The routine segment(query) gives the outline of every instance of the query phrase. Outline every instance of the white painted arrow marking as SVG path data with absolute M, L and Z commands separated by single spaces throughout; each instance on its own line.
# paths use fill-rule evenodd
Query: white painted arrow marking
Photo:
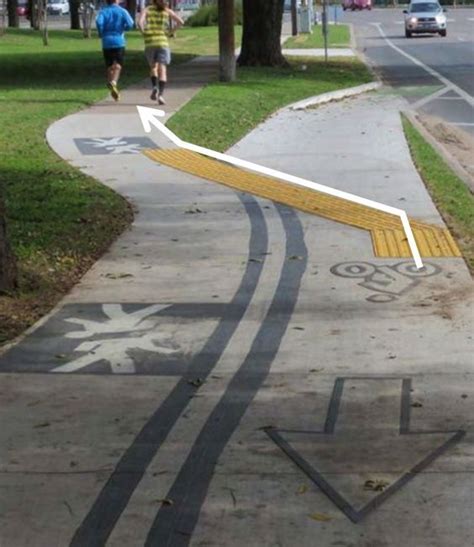
M 421 258 L 406 212 L 400 209 L 342 191 L 305 179 L 263 166 L 190 143 L 182 140 L 157 119 L 157 116 L 162 117 L 166 114 L 161 110 L 147 107 L 136 106 L 145 132 L 150 133 L 153 126 L 160 131 L 177 146 L 212 158 L 233 165 L 307 188 L 337 197 L 397 216 L 401 219 L 405 234 L 417 269 L 424 268 Z

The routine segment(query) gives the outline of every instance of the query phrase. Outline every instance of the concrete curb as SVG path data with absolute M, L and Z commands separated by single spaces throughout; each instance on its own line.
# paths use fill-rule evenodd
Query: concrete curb
M 464 168 L 458 160 L 453 156 L 450 153 L 441 143 L 436 140 L 421 122 L 415 112 L 408 110 L 406 110 L 401 112 L 412 124 L 427 142 L 434 148 L 453 171 L 468 187 L 473 194 L 474 192 L 474 179 Z
M 316 106 L 330 102 L 343 99 L 370 91 L 378 90 L 383 85 L 379 82 L 372 82 L 358 86 L 341 90 L 334 91 L 311 97 L 307 99 L 297 102 L 286 107 L 292 110 L 303 110 L 312 106 Z

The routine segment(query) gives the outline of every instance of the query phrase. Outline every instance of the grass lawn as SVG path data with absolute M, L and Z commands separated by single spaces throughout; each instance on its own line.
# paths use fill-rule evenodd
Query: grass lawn
M 104 70 L 100 44 L 96 37 L 86 41 L 77 31 L 50 31 L 50 46 L 44 47 L 39 33 L 26 30 L 9 30 L 0 39 L 0 188 L 5 196 L 10 239 L 19 263 L 21 285 L 17 295 L 0 297 L 0 344 L 18 334 L 51 308 L 131 221 L 132 213 L 126 201 L 109 189 L 71 167 L 52 152 L 45 141 L 45 130 L 54 121 L 105 97 Z M 309 59 L 299 59 L 288 69 L 240 69 L 238 82 L 229 85 L 216 83 L 206 88 L 170 121 L 170 126 L 184 138 L 223 151 L 280 106 L 307 96 L 371 80 L 368 71 L 357 61 L 332 61 L 326 66 L 322 62 Z M 198 54 L 217 54 L 217 27 L 181 29 L 171 43 L 175 62 L 182 62 Z M 147 76 L 141 35 L 131 32 L 129 36 L 125 68 L 121 82 L 122 87 L 138 81 Z M 241 27 L 236 27 L 236 37 L 240 40 Z M 303 60 L 308 70 L 301 70 Z
M 365 66 L 358 59 L 333 59 L 326 65 L 323 60 L 311 58 L 290 58 L 290 67 L 285 69 L 259 68 L 239 68 L 238 73 L 238 80 L 232 84 L 212 83 L 198 93 L 195 97 L 170 119 L 167 125 L 185 140 L 220 151 L 224 151 L 277 109 L 283 106 L 310 96 L 357 85 L 371 81 L 372 77 Z M 306 70 L 301 69 L 305 64 Z
M 9 235 L 20 266 L 20 291 L 14 298 L 0 297 L 0 344 L 20 332 L 48 310 L 58 299 L 103 252 L 131 221 L 131 211 L 126 201 L 106 187 L 69 166 L 52 152 L 45 141 L 45 131 L 53 121 L 105 97 L 107 93 L 104 83 L 104 68 L 99 39 L 95 36 L 89 40 L 84 39 L 81 32 L 51 30 L 49 47 L 44 47 L 39 32 L 23 30 L 9 30 L 0 39 L 0 189 L 4 192 L 7 208 Z M 172 43 L 175 61 L 179 62 L 217 48 L 217 40 L 208 29 L 181 29 Z M 148 72 L 143 53 L 143 39 L 137 31 L 129 34 L 125 68 L 120 85 L 130 84 L 145 78 Z
M 437 207 L 456 239 L 470 269 L 474 274 L 474 196 L 463 182 L 449 167 L 432 147 L 425 140 L 407 119 L 402 117 L 404 129 L 414 162 L 430 193 Z
M 184 27 L 179 30 L 176 37 L 172 40 L 171 45 L 172 51 L 178 53 L 194 53 L 197 55 L 218 55 L 217 26 L 210 26 L 208 27 Z M 242 26 L 235 26 L 234 30 L 236 47 L 240 46 L 242 31 Z
M 301 34 L 297 36 L 289 38 L 284 44 L 283 48 L 294 48 L 298 49 L 315 48 L 324 48 L 324 41 L 321 24 L 313 27 L 313 34 Z M 350 30 L 348 25 L 339 24 L 337 25 L 328 25 L 328 47 L 339 48 L 345 48 L 350 46 Z

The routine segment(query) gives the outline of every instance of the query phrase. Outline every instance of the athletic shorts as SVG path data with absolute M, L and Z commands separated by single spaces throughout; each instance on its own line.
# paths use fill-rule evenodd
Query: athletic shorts
M 116 63 L 123 66 L 125 52 L 125 48 L 117 48 L 103 49 L 103 53 L 105 61 L 107 67 L 109 67 Z
M 169 65 L 171 61 L 171 53 L 169 48 L 157 47 L 149 47 L 145 49 L 145 55 L 150 66 L 156 63 L 165 65 Z

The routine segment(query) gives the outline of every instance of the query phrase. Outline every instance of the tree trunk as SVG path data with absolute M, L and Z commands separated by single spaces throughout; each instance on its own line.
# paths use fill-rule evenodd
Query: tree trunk
M 2 196 L 0 194 L 0 294 L 8 293 L 14 290 L 17 286 L 17 272 L 15 259 L 10 249 L 7 238 L 5 216 L 5 210 Z
M 243 0 L 243 29 L 241 53 L 237 61 L 240 66 L 286 66 L 288 63 L 282 54 L 280 41 L 282 25 L 283 11 L 284 0 Z
M 219 37 L 219 61 L 220 80 L 226 82 L 230 82 L 235 80 L 236 73 L 235 60 L 235 47 L 234 24 L 234 0 L 219 0 L 218 9 Z
M 79 10 L 80 0 L 71 0 L 69 1 L 70 7 L 70 27 L 72 30 L 76 30 L 80 29 L 80 17 Z
M 4 35 L 6 25 L 7 11 L 7 5 L 5 0 L 0 0 L 0 36 Z
M 12 28 L 18 28 L 19 26 L 19 15 L 18 17 L 17 10 L 18 4 L 17 0 L 7 0 L 8 22 L 8 26 Z
M 81 15 L 82 23 L 83 34 L 84 38 L 90 39 L 92 35 L 92 23 L 94 15 L 95 9 L 93 2 L 89 1 L 83 2 L 83 10 Z
M 28 11 L 29 15 L 28 16 L 30 20 L 30 27 L 36 30 L 39 30 L 39 17 L 38 4 L 38 0 L 28 0 Z
M 137 0 L 128 0 L 127 3 L 127 9 L 130 15 L 134 21 L 135 21 L 137 9 Z

